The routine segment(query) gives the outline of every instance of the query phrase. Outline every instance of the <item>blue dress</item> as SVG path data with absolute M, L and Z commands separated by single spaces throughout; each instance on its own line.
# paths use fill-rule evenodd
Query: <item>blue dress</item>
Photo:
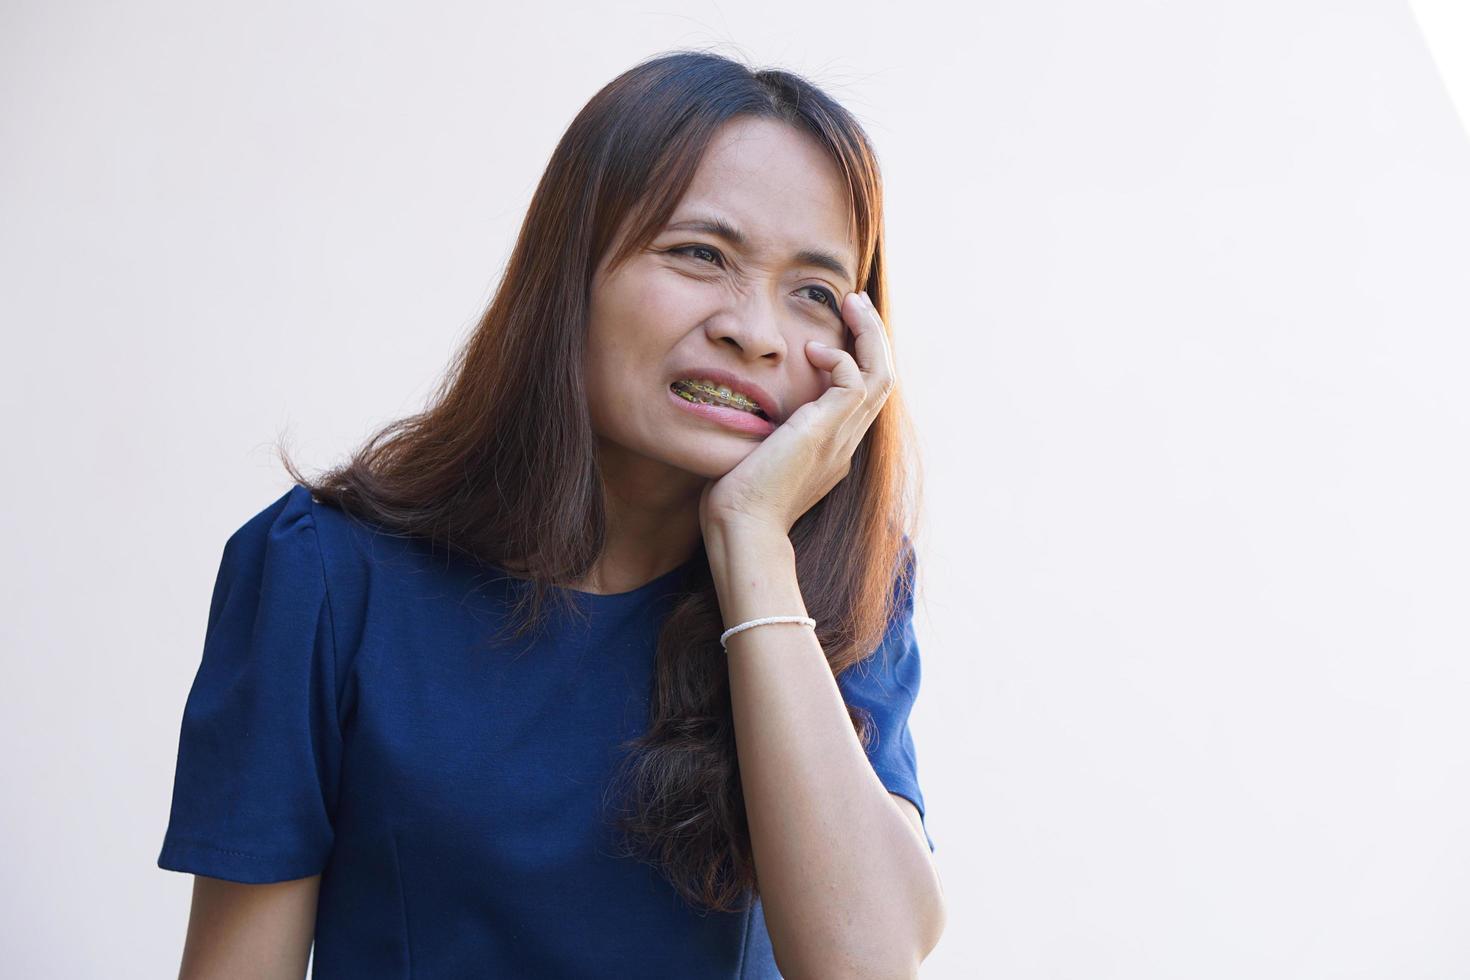
M 355 520 L 296 485 L 228 538 L 214 588 L 201 661 L 184 707 L 170 815 L 158 867 L 246 883 L 276 882 L 321 874 L 312 973 L 314 978 L 511 977 L 778 978 L 760 903 L 730 914 L 695 910 L 648 864 L 612 854 L 614 839 L 598 818 L 620 742 L 645 732 L 657 630 L 686 564 L 628 593 L 575 596 L 592 617 L 586 626 L 553 607 L 553 626 L 528 651 L 509 657 L 484 642 L 498 627 L 515 579 L 431 549 L 423 539 L 390 535 Z M 878 735 L 866 752 L 885 787 L 924 808 L 907 720 L 921 677 L 910 602 L 891 623 L 878 656 L 838 678 L 845 700 L 870 710 Z

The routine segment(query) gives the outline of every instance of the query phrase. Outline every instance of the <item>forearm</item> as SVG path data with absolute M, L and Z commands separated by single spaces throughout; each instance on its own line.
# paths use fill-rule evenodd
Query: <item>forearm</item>
M 741 778 L 765 918 L 780 969 L 786 977 L 911 976 L 931 945 L 942 900 L 930 853 L 872 768 L 850 720 L 839 689 L 812 629 L 782 622 L 747 629 L 728 639 L 727 657 Z M 726 627 L 768 615 L 808 615 L 796 579 L 794 551 L 785 535 L 744 533 L 728 528 L 707 528 L 704 539 Z

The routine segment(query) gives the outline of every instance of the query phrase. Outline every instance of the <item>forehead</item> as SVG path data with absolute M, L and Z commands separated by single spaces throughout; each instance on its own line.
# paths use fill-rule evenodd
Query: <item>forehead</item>
M 670 219 L 674 222 L 693 215 L 722 217 L 744 232 L 755 248 L 783 256 L 805 248 L 820 248 L 842 257 L 849 268 L 856 268 L 856 242 L 847 187 L 835 162 L 813 138 L 784 123 L 767 119 L 736 119 L 724 125 L 710 143 L 690 185 Z

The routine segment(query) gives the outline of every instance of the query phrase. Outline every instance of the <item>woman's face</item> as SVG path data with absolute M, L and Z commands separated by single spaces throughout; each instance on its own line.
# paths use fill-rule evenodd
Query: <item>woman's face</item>
M 759 444 L 772 427 L 746 411 L 700 411 L 673 393 L 672 384 L 724 372 L 765 391 L 776 412 L 770 422 L 778 423 L 831 386 L 830 375 L 807 360 L 804 344 L 811 339 L 853 350 L 840 310 L 846 293 L 856 290 L 856 245 L 848 233 L 849 209 L 845 186 L 835 165 L 815 141 L 782 122 L 741 117 L 726 124 L 712 141 L 687 193 L 649 247 L 632 255 L 614 275 L 607 275 L 605 255 L 592 282 L 586 373 L 593 427 L 607 468 L 634 466 L 657 478 L 678 482 L 682 474 L 694 474 L 693 486 L 724 475 Z M 723 221 L 745 239 L 741 244 L 709 229 L 676 226 L 692 221 Z M 813 253 L 826 253 L 841 270 L 826 268 Z M 666 472 L 646 471 L 645 462 L 659 463 Z

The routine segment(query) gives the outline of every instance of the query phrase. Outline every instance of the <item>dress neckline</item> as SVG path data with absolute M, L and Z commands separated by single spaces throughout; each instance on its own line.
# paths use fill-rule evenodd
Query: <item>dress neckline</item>
M 564 590 L 579 601 L 592 605 L 617 605 L 637 600 L 676 581 L 699 560 L 703 559 L 704 551 L 700 547 L 688 558 L 670 570 L 633 589 L 615 593 L 595 593 L 564 587 Z M 487 563 L 501 575 L 517 583 L 530 584 L 534 580 L 511 574 L 507 569 L 497 564 Z

